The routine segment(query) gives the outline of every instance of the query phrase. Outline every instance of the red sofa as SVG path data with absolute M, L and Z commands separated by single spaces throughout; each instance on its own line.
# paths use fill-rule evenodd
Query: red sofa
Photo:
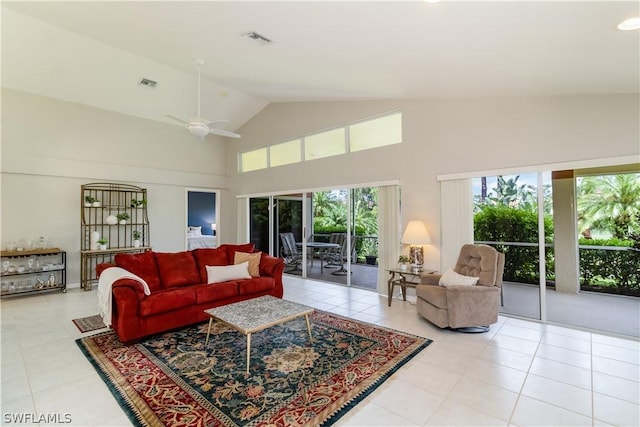
M 212 284 L 207 283 L 208 275 L 206 266 L 224 266 L 234 264 L 235 252 L 254 253 L 254 244 L 238 245 L 224 244 L 216 248 L 207 248 L 175 253 L 162 253 L 150 251 L 136 254 L 116 254 L 113 264 L 102 263 L 97 266 L 97 276 L 108 267 L 118 266 L 138 276 L 147 282 L 151 295 L 145 295 L 143 287 L 139 282 L 129 279 L 119 279 L 112 284 L 112 327 L 123 343 L 131 343 L 150 335 L 208 320 L 203 310 L 239 301 L 266 295 L 282 298 L 283 292 L 282 276 L 284 268 L 284 260 L 264 253 L 260 255 L 259 276 L 248 279 L 231 280 Z

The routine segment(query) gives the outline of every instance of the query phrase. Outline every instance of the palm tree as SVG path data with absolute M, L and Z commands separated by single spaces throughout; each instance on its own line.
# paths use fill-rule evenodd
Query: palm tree
M 581 233 L 590 230 L 601 231 L 611 233 L 615 238 L 624 239 L 628 238 L 630 234 L 640 232 L 640 174 L 624 174 L 582 177 L 578 181 L 578 225 Z

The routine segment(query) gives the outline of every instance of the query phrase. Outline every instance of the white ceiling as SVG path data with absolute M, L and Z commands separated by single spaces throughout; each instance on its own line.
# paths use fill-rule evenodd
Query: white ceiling
M 436 5 L 422 1 L 366 1 L 344 2 L 275 1 L 125 2 L 13 2 L 3 1 L 3 85 L 57 97 L 150 118 L 165 114 L 182 115 L 195 108 L 195 57 L 207 61 L 202 71 L 208 82 L 203 95 L 203 114 L 216 114 L 209 119 L 231 118 L 230 129 L 236 129 L 269 102 L 366 99 L 614 93 L 639 92 L 640 31 L 619 32 L 615 26 L 625 18 L 640 15 L 639 1 L 528 1 L 466 2 L 447 0 Z M 84 36 L 72 56 L 55 54 L 45 60 L 72 62 L 87 75 L 101 76 L 102 92 L 84 89 L 82 96 L 73 93 L 72 82 L 56 81 L 56 89 L 33 88 L 33 80 L 43 79 L 42 87 L 54 85 L 48 77 L 34 75 L 42 72 L 35 59 L 25 58 L 26 40 L 6 34 L 5 15 L 22 17 L 20 28 L 41 25 L 40 20 L 70 32 L 68 37 Z M 137 62 L 136 76 L 151 78 L 175 92 L 164 91 L 157 111 L 145 112 L 149 102 L 124 108 L 116 106 L 115 98 L 131 99 L 131 87 L 124 87 L 116 75 Z M 86 60 L 90 50 L 119 57 L 109 67 L 97 60 Z M 241 35 L 253 30 L 273 40 L 270 45 L 262 45 Z M 114 98 L 113 107 L 100 102 L 99 96 Z M 80 44 L 92 47 L 84 56 Z M 177 72 L 185 82 L 177 84 Z

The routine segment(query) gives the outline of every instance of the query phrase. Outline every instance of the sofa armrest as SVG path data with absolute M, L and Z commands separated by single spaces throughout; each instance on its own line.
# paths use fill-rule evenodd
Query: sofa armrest
M 431 273 L 426 273 L 421 275 L 421 284 L 428 285 L 439 285 L 439 281 L 441 277 L 441 274 Z
M 136 280 L 130 279 L 119 279 L 113 283 L 112 288 L 112 292 L 115 296 L 116 292 L 116 289 L 125 288 L 130 288 L 133 292 L 137 298 L 137 302 L 145 298 L 144 288 L 142 284 Z
M 280 258 L 277 258 L 263 252 L 261 258 L 259 266 L 260 274 L 262 276 L 277 277 L 280 265 L 284 266 L 284 259 Z
M 99 278 L 103 271 L 108 268 L 118 266 L 114 263 L 100 263 L 96 265 L 96 277 Z

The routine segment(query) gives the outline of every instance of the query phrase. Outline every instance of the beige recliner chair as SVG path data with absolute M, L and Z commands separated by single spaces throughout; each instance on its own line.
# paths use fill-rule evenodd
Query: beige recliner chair
M 486 245 L 464 244 L 461 249 L 459 257 L 453 270 L 457 273 L 466 276 L 479 277 L 477 285 L 462 285 L 454 284 L 444 287 L 439 285 L 441 274 L 427 274 L 422 276 L 420 285 L 416 286 L 417 306 L 418 312 L 429 321 L 442 328 L 450 328 L 466 332 L 485 332 L 489 330 L 489 325 L 497 322 L 505 258 L 503 254 L 491 247 Z

